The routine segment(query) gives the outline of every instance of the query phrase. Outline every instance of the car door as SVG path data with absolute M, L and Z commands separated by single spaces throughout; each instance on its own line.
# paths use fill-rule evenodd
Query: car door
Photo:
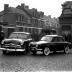
M 52 42 L 51 48 L 52 47 L 51 49 L 54 51 L 56 51 L 56 50 L 58 46 L 58 41 L 57 37 L 53 37 Z
M 56 49 L 57 51 L 62 50 L 63 50 L 64 46 L 64 41 L 62 37 L 57 37 L 57 44 L 56 42 L 57 46 Z

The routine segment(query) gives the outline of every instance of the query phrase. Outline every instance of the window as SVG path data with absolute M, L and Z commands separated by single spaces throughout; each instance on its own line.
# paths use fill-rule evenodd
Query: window
M 63 25 L 62 28 L 62 30 L 71 30 L 71 26 L 69 25 Z
M 24 16 L 22 16 L 22 21 L 24 21 Z
M 58 41 L 57 37 L 53 37 L 52 42 L 58 42 Z
M 70 14 L 71 12 L 71 10 L 69 9 L 65 9 L 63 13 L 64 14 Z
M 24 31 L 23 30 L 23 27 L 18 27 L 20 32 Z
M 20 16 L 20 22 L 21 20 L 21 14 Z
M 40 39 L 43 41 L 51 42 L 52 41 L 52 37 L 48 36 L 45 36 Z
M 31 33 L 31 28 L 29 28 L 29 32 Z
M 53 42 L 63 42 L 64 40 L 64 38 L 62 37 L 54 37 L 52 41 Z
M 30 21 L 30 19 L 27 20 L 28 24 L 32 23 Z
M 60 37 L 58 37 L 58 41 L 61 42 L 65 41 L 64 40 L 64 38 Z

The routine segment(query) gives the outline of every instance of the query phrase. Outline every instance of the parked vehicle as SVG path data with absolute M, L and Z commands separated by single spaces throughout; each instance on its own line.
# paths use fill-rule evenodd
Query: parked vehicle
M 32 40 L 31 35 L 30 37 L 30 33 L 24 32 L 13 32 L 9 37 L 8 39 L 5 39 L 2 41 L 0 50 L 2 50 L 3 54 L 5 54 L 11 52 L 21 52 L 25 54 L 26 52 L 27 54 L 29 42 L 33 41 Z
M 35 42 L 31 42 L 29 45 L 30 49 L 30 51 L 32 54 L 36 54 L 37 51 L 42 51 L 44 55 L 49 55 L 51 52 L 62 51 L 63 49 L 64 53 L 69 53 L 71 47 L 71 43 L 66 41 L 65 41 L 63 37 L 58 35 L 46 35 L 42 37 L 40 41 Z

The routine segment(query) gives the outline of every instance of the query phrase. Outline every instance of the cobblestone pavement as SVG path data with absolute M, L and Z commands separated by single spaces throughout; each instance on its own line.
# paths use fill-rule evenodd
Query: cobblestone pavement
M 66 54 L 60 53 L 54 54 L 50 54 L 49 56 L 45 56 L 38 54 L 40 55 L 34 55 L 36 56 L 32 55 L 27 54 L 29 55 L 22 55 L 18 54 L 17 56 L 17 54 L 13 55 L 14 54 L 8 55 L 3 55 L 1 51 L 0 52 L 0 72 L 41 72 L 56 71 L 72 71 L 72 53 L 68 54 L 64 55 Z

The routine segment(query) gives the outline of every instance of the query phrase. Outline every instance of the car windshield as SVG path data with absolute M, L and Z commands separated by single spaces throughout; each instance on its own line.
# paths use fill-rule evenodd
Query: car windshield
M 42 37 L 41 40 L 44 41 L 51 42 L 52 41 L 52 37 L 50 36 L 44 36 L 46 37 Z
M 29 39 L 30 37 L 30 35 L 29 34 L 21 33 L 13 33 L 9 36 L 10 40 L 11 38 L 22 39 Z

